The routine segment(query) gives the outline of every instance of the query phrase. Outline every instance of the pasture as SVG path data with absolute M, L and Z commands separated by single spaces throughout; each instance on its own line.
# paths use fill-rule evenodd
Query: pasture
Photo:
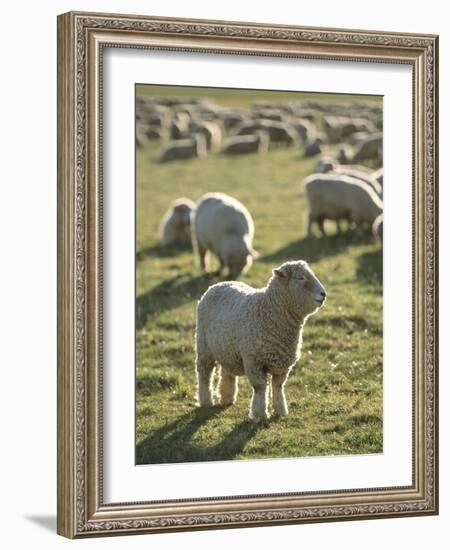
M 370 236 L 358 236 L 350 232 L 337 235 L 333 224 L 327 224 L 328 238 L 306 238 L 307 206 L 301 183 L 314 169 L 317 158 L 302 158 L 300 148 L 281 147 L 265 153 L 232 157 L 214 153 L 204 158 L 162 164 L 158 162 L 163 145 L 160 141 L 150 141 L 136 151 L 136 464 L 219 460 L 319 456 L 379 453 L 383 452 L 382 287 L 382 246 Z M 196 408 L 196 389 L 194 339 L 196 303 L 206 289 L 219 280 L 215 275 L 201 273 L 191 250 L 174 247 L 161 247 L 158 243 L 158 225 L 169 204 L 176 198 L 185 196 L 196 201 L 203 193 L 221 191 L 233 196 L 247 206 L 255 222 L 255 248 L 260 254 L 250 271 L 240 279 L 256 288 L 266 285 L 273 268 L 288 260 L 306 259 L 327 290 L 328 298 L 324 307 L 306 322 L 301 359 L 286 382 L 286 395 L 290 413 L 288 417 L 271 421 L 267 425 L 255 423 L 247 418 L 252 389 L 244 376 L 240 379 L 237 405 L 203 410 Z M 266 99 L 267 94 L 234 93 L 232 105 L 245 105 L 255 99 Z M 227 92 L 201 92 L 223 106 L 231 103 Z M 160 95 L 162 90 L 141 86 L 139 92 Z M 333 96 L 332 101 L 350 102 L 356 99 L 348 96 Z M 183 89 L 171 90 L 171 95 L 183 93 Z M 329 99 L 316 94 L 313 98 L 321 101 Z

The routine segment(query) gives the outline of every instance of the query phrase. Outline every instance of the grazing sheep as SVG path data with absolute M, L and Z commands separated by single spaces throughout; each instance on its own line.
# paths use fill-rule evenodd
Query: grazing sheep
M 382 133 L 377 133 L 370 136 L 360 143 L 356 148 L 355 152 L 353 156 L 352 163 L 356 163 L 360 162 L 364 160 L 373 159 L 381 160 L 382 154 Z
M 383 205 L 381 200 L 373 190 L 371 186 L 364 182 L 351 177 L 339 174 L 313 174 L 304 180 L 304 184 L 309 205 L 308 236 L 312 236 L 312 225 L 316 221 L 323 236 L 325 236 L 324 221 L 327 219 L 336 221 L 340 231 L 339 221 L 344 220 L 355 223 L 358 228 L 367 223 L 371 227 L 376 217 L 383 213 Z
M 236 401 L 238 388 L 237 376 L 246 375 L 253 389 L 249 415 L 253 420 L 267 420 L 269 416 L 268 407 L 268 381 L 271 374 L 273 414 L 281 417 L 289 414 L 283 387 L 291 370 L 300 358 L 303 328 L 306 319 L 323 305 L 326 295 L 324 288 L 305 261 L 290 261 L 273 270 L 273 275 L 264 289 L 255 289 L 241 282 L 234 281 L 215 284 L 208 289 L 198 303 L 196 326 L 196 364 L 198 387 L 198 402 L 200 406 L 213 406 L 212 372 L 216 364 L 220 365 L 219 399 L 222 405 L 231 405 Z
M 300 136 L 293 126 L 289 124 L 282 122 L 267 120 L 261 120 L 261 124 L 260 129 L 265 131 L 269 134 L 270 143 L 284 144 L 289 146 L 298 144 L 300 140 Z
M 236 155 L 254 153 L 267 152 L 269 148 L 269 136 L 264 132 L 258 132 L 257 134 L 251 135 L 240 135 L 231 137 L 226 141 L 222 150 L 223 153 L 229 155 Z
M 227 269 L 230 276 L 234 278 L 249 269 L 256 254 L 252 246 L 254 235 L 254 225 L 251 215 L 244 205 L 234 198 L 222 193 L 208 193 L 198 201 L 192 221 L 192 238 L 202 271 L 206 271 L 206 253 L 210 250 L 219 260 L 222 275 Z
M 160 161 L 165 162 L 182 159 L 188 159 L 205 156 L 207 153 L 206 144 L 206 140 L 204 136 L 200 134 L 195 134 L 194 138 L 181 139 L 168 144 L 162 153 Z
M 378 238 L 382 241 L 383 237 L 383 216 L 381 213 L 375 220 L 372 227 L 372 232 L 374 236 Z
M 191 123 L 191 129 L 196 132 L 203 134 L 206 140 L 206 146 L 208 151 L 216 149 L 220 146 L 222 139 L 222 130 L 219 124 L 215 122 L 202 120 Z
M 165 246 L 175 244 L 179 244 L 184 245 L 191 244 L 191 232 L 190 228 L 191 222 L 191 215 L 195 208 L 195 204 L 189 199 L 185 198 L 181 198 L 176 200 L 170 205 L 169 209 L 164 216 L 159 226 L 160 243 Z
M 306 144 L 304 152 L 304 157 L 309 157 L 314 156 L 321 153 L 322 151 L 322 145 L 323 141 L 322 138 L 318 137 L 312 141 Z
M 307 119 L 295 119 L 290 123 L 293 127 L 298 133 L 303 141 L 304 142 L 308 141 L 315 131 L 315 127 L 311 121 Z
M 345 165 L 341 166 L 338 166 L 329 172 L 327 173 L 333 173 L 352 177 L 364 182 L 371 186 L 380 198 L 382 198 L 383 192 L 382 186 L 378 182 L 371 174 L 367 174 L 366 172 L 351 168 Z
M 145 135 L 148 140 L 158 140 L 164 138 L 167 134 L 166 129 L 151 125 L 147 127 L 145 131 Z
M 250 122 L 244 123 L 236 128 L 234 135 L 238 136 L 255 134 L 259 131 L 263 131 L 267 132 L 271 143 L 274 143 L 288 145 L 294 145 L 298 143 L 300 139 L 300 135 L 293 125 L 283 122 L 267 119 L 257 119 Z

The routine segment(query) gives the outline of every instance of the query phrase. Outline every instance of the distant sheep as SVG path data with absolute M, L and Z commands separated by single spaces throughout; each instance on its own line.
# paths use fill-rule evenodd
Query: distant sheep
M 206 147 L 208 151 L 215 150 L 219 148 L 222 141 L 222 130 L 220 124 L 212 121 L 194 121 L 191 125 L 191 129 L 195 132 L 202 134 L 206 140 Z
M 180 198 L 173 202 L 164 216 L 160 224 L 159 232 L 160 238 L 160 243 L 165 246 L 175 244 L 186 245 L 191 244 L 191 217 L 192 213 L 195 208 L 195 204 L 190 199 L 184 198 Z
M 206 253 L 210 250 L 219 260 L 221 273 L 227 272 L 233 279 L 249 269 L 256 254 L 253 249 L 254 225 L 251 215 L 244 205 L 234 198 L 222 193 L 210 193 L 205 195 L 198 201 L 192 223 L 192 238 L 202 271 L 206 271 Z
M 312 226 L 316 221 L 323 236 L 325 236 L 324 223 L 326 219 L 336 221 L 339 229 L 339 220 L 346 220 L 360 227 L 367 223 L 371 228 L 374 221 L 383 211 L 382 201 L 373 190 L 371 186 L 352 177 L 338 174 L 311 174 L 304 182 L 309 207 L 308 236 L 312 236 Z
M 197 310 L 196 333 L 196 366 L 198 386 L 198 402 L 200 406 L 213 406 L 212 376 L 215 365 L 220 365 L 219 400 L 222 405 L 230 405 L 236 402 L 238 388 L 238 376 L 246 375 L 253 389 L 249 415 L 251 419 L 263 421 L 269 419 L 268 394 L 269 374 L 271 379 L 273 412 L 274 416 L 286 416 L 288 412 L 284 389 L 289 373 L 300 358 L 304 325 L 307 318 L 322 306 L 326 297 L 325 289 L 306 263 L 302 261 L 285 262 L 275 270 L 265 289 L 257 289 L 236 281 L 219 283 L 210 287 L 199 301 Z
M 363 141 L 355 148 L 355 152 L 353 156 L 352 163 L 357 163 L 366 160 L 372 159 L 376 159 L 380 161 L 382 158 L 382 133 L 377 133 L 368 137 Z
M 226 141 L 221 152 L 228 155 L 235 155 L 256 153 L 267 152 L 269 148 L 269 139 L 268 135 L 262 132 L 258 132 L 257 134 L 251 135 L 242 135 L 231 137 Z
M 263 120 L 260 129 L 265 131 L 268 133 L 271 145 L 273 143 L 288 145 L 293 145 L 298 144 L 300 140 L 300 136 L 293 126 L 287 123 L 275 121 Z
M 165 162 L 183 159 L 190 159 L 207 155 L 206 140 L 204 136 L 200 134 L 196 134 L 193 138 L 182 139 L 169 143 L 164 150 L 161 156 L 161 162 Z
M 315 130 L 315 126 L 310 120 L 306 119 L 295 119 L 291 123 L 293 127 L 298 133 L 303 141 L 304 142 L 308 141 L 309 138 L 314 134 Z

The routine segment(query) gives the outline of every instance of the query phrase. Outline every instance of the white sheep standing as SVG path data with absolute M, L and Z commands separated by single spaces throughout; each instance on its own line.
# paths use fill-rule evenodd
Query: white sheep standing
M 179 198 L 172 203 L 161 221 L 159 229 L 160 243 L 165 246 L 173 244 L 179 244 L 186 245 L 191 243 L 191 233 L 190 229 L 191 219 L 191 215 L 195 208 L 194 202 L 187 198 Z
M 236 281 L 218 283 L 208 289 L 198 303 L 196 327 L 196 363 L 199 406 L 212 406 L 213 402 L 212 374 L 215 366 L 220 365 L 219 399 L 221 405 L 230 405 L 236 402 L 238 387 L 238 376 L 246 375 L 253 389 L 249 415 L 254 420 L 268 420 L 268 381 L 271 374 L 273 410 L 275 416 L 284 416 L 289 413 L 284 392 L 284 386 L 291 370 L 300 358 L 302 343 L 303 326 L 307 318 L 323 305 L 326 297 L 325 289 L 305 261 L 290 261 L 273 270 L 273 274 L 266 287 L 257 289 Z
M 195 250 L 198 256 L 201 269 L 206 272 L 206 254 L 208 250 L 216 255 L 220 263 L 220 271 L 222 275 L 227 269 L 230 276 L 234 278 L 247 271 L 251 266 L 256 253 L 253 248 L 254 228 L 253 220 L 247 208 L 236 199 L 223 193 L 209 193 L 200 198 L 196 206 L 195 212 L 192 218 L 192 239 Z
M 312 225 L 316 221 L 323 236 L 325 236 L 324 223 L 326 219 L 337 221 L 339 231 L 339 220 L 345 220 L 355 224 L 358 228 L 368 223 L 371 228 L 374 221 L 383 211 L 383 203 L 369 184 L 349 176 L 330 173 L 332 174 L 313 174 L 304 180 L 304 185 L 309 206 L 308 231 L 308 236 L 312 236 Z

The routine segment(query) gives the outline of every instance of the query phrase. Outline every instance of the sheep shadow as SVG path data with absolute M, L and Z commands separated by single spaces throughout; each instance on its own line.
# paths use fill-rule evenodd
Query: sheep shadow
M 369 283 L 377 283 L 382 284 L 383 276 L 383 260 L 382 249 L 376 250 L 364 253 L 357 257 L 357 262 L 356 275 L 358 279 L 362 280 Z
M 213 274 L 208 273 L 195 277 L 188 275 L 178 275 L 170 279 L 164 281 L 136 298 L 136 328 L 141 330 L 146 324 L 148 319 L 161 312 L 173 309 L 200 298 L 210 285 L 218 281 Z
M 136 446 L 136 464 L 151 464 L 210 461 L 217 460 L 227 460 L 235 458 L 261 427 L 256 423 L 248 419 L 236 424 L 230 432 L 225 435 L 223 439 L 216 444 L 210 446 L 192 441 L 193 435 L 202 427 L 225 411 L 227 407 L 219 406 L 205 408 L 197 408 L 156 430 Z
M 167 258 L 174 257 L 181 253 L 186 252 L 192 252 L 192 246 L 188 245 L 189 244 L 183 245 L 178 244 L 168 245 L 162 245 L 159 244 L 151 246 L 145 247 L 136 252 L 136 262 L 142 261 L 148 258 Z
M 305 237 L 296 241 L 291 242 L 274 252 L 259 258 L 259 260 L 265 263 L 272 263 L 293 260 L 303 259 L 311 263 L 317 262 L 323 258 L 337 255 L 345 250 L 350 246 L 354 244 L 362 244 L 372 242 L 372 237 L 368 235 L 357 236 L 353 231 L 348 231 L 344 233 L 331 235 L 326 237 Z

